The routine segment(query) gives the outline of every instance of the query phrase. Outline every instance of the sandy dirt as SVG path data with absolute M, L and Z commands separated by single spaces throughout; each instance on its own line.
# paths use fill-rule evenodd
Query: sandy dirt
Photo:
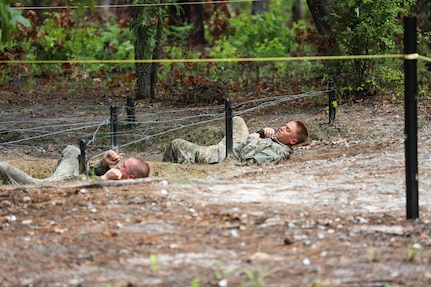
M 308 144 L 295 148 L 291 159 L 278 164 L 246 165 L 228 161 L 214 165 L 184 165 L 161 163 L 161 147 L 155 143 L 143 152 L 135 152 L 148 160 L 151 167 L 151 178 L 135 182 L 92 182 L 86 181 L 54 182 L 38 186 L 0 186 L 0 286 L 302 286 L 431 286 L 431 178 L 431 137 L 427 102 L 421 102 L 419 109 L 419 197 L 420 219 L 407 221 L 404 146 L 404 112 L 402 102 L 386 102 L 340 104 L 335 125 L 329 127 L 325 114 L 318 111 L 322 108 L 303 105 L 292 112 L 289 117 L 307 119 L 312 135 Z M 4 146 L 0 145 L 1 160 L 9 162 L 37 177 L 45 176 L 55 165 L 58 150 L 54 149 L 51 154 L 42 156 L 30 148 Z M 274 124 L 283 118 L 276 113 L 262 112 L 252 116 L 244 115 L 249 125 L 265 122 Z M 4 129 L 12 115 L 18 114 L 17 103 L 4 102 L 0 116 Z M 26 110 L 38 109 L 35 104 L 26 103 Z

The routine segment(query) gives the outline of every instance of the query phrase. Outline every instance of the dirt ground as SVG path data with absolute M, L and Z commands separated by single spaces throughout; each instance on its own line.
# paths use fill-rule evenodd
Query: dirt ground
M 55 182 L 39 186 L 0 186 L 0 286 L 307 286 L 431 286 L 431 145 L 430 125 L 428 116 L 429 102 L 419 102 L 419 189 L 420 219 L 407 221 L 404 148 L 404 111 L 402 101 L 340 104 L 335 125 L 329 127 L 325 113 L 317 112 L 323 108 L 304 105 L 291 111 L 288 117 L 307 119 L 312 135 L 308 144 L 295 148 L 291 159 L 278 164 L 242 165 L 229 161 L 214 165 L 183 165 L 162 163 L 160 148 L 156 145 L 139 154 L 150 162 L 151 178 L 132 182 L 91 182 L 87 181 Z M 0 143 L 1 161 L 6 161 L 36 176 L 54 166 L 58 152 L 43 157 L 33 150 L 24 152 L 22 147 L 5 146 Z M 33 111 L 40 108 L 38 99 L 18 101 L 13 95 L 3 93 L 0 121 L 4 135 L 11 117 L 31 115 Z M 250 125 L 260 122 L 274 124 L 285 119 L 285 113 L 274 111 L 244 116 Z M 51 99 L 43 108 L 47 114 L 57 101 Z

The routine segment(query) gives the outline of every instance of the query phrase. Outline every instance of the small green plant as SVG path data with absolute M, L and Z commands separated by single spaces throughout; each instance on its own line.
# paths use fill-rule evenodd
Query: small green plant
M 335 100 L 331 102 L 333 108 L 336 109 L 337 109 L 338 105 L 337 101 Z M 328 116 L 329 112 L 329 106 L 326 106 L 325 111 L 325 112 Z
M 265 284 L 264 279 L 270 275 L 270 273 L 265 272 L 260 266 L 257 273 L 257 275 L 255 275 L 255 273 L 249 269 L 245 269 L 244 272 L 250 282 L 245 284 L 242 284 L 242 286 L 264 286 Z
M 96 169 L 94 168 L 90 168 L 91 178 L 90 177 L 91 182 L 96 182 L 100 180 L 100 177 L 96 176 Z
M 199 276 L 195 276 L 193 280 L 191 281 L 190 286 L 193 287 L 199 287 L 200 285 L 200 278 Z
M 220 262 L 217 262 L 216 265 L 217 265 L 217 269 L 214 272 L 215 275 L 218 280 L 224 279 L 225 277 L 225 276 L 233 274 L 233 270 L 226 269 L 224 265 Z
M 421 245 L 418 243 L 416 243 L 409 246 L 406 259 L 409 262 L 414 262 L 418 260 L 421 254 L 422 250 Z
M 153 254 L 151 254 L 149 258 L 151 265 L 151 269 L 153 272 L 157 272 L 159 269 L 159 265 L 157 256 Z

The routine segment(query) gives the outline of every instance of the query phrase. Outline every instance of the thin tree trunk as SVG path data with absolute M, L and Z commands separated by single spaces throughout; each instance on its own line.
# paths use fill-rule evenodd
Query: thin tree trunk
M 313 20 L 317 30 L 318 30 L 321 35 L 328 35 L 331 30 L 331 28 L 329 24 L 325 19 L 326 16 L 328 16 L 326 9 L 324 8 L 324 4 L 322 0 L 307 0 L 307 4 L 311 13 Z
M 181 0 L 176 3 L 181 6 L 181 11 L 178 15 L 177 8 L 173 6 L 169 7 L 169 25 L 178 26 L 182 26 L 188 23 L 192 24 L 193 26 L 192 30 L 188 36 L 188 40 L 191 45 L 204 44 L 208 44 L 205 38 L 204 17 L 204 10 L 202 4 L 198 4 L 188 5 L 187 3 L 192 1 L 190 0 Z M 185 3 L 185 6 L 180 4 Z
M 329 45 L 332 46 L 336 44 L 336 40 L 331 36 L 331 27 L 327 20 L 325 19 L 328 15 L 327 9 L 325 9 L 325 6 L 328 6 L 327 1 L 323 0 L 307 0 L 307 4 L 311 13 L 316 28 L 320 34 L 321 35 L 327 38 L 328 42 Z
M 160 52 L 161 46 L 161 41 L 163 30 L 163 20 L 161 19 L 160 18 L 157 24 L 156 37 L 156 41 L 153 53 L 153 59 L 159 59 Z M 151 97 L 153 98 L 155 97 L 154 93 L 154 89 L 156 84 L 158 80 L 158 70 L 159 64 L 154 62 L 153 64 L 152 62 L 151 79 L 151 93 L 152 93 Z
M 155 96 L 151 90 L 151 67 L 152 67 L 151 63 L 142 63 L 136 62 L 135 66 L 136 68 L 136 78 L 137 84 L 136 99 L 140 99 L 149 98 Z M 135 59 L 138 61 L 148 59 L 145 54 L 150 38 L 145 28 L 141 23 L 137 23 L 135 29 L 136 31 L 135 36 L 136 34 L 135 43 L 134 41 Z M 134 20 L 139 19 L 142 7 L 132 7 L 132 16 Z
M 295 0 L 295 2 L 293 6 L 292 13 L 292 21 L 293 23 L 297 22 L 302 19 L 304 15 L 303 10 L 302 0 Z
M 263 0 L 259 1 L 253 1 L 252 4 L 252 15 L 261 14 L 262 14 L 269 11 L 269 0 Z

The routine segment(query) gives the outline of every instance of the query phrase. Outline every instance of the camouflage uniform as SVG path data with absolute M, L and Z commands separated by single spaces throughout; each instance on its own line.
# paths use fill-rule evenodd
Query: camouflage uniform
M 243 119 L 237 116 L 233 118 L 233 155 L 236 160 L 241 161 L 248 161 L 257 163 L 261 163 L 271 161 L 278 161 L 289 158 L 292 152 L 291 148 L 281 143 L 275 138 L 268 138 L 258 139 L 253 137 L 249 137 L 249 131 Z M 182 163 L 202 163 L 209 164 L 218 163 L 226 158 L 226 137 L 217 144 L 209 146 L 201 146 L 182 139 L 177 139 L 173 140 L 164 155 L 163 161 L 167 162 Z
M 0 162 L 0 178 L 4 184 L 20 185 L 21 184 L 34 184 L 49 181 L 61 180 L 70 179 L 79 175 L 79 160 L 80 150 L 75 146 L 69 145 L 62 151 L 62 155 L 55 170 L 48 178 L 42 179 L 37 179 L 30 176 L 24 172 L 16 168 L 9 164 L 4 162 Z M 102 167 L 101 162 L 98 162 L 95 166 L 94 170 L 96 175 L 103 175 L 106 169 Z

